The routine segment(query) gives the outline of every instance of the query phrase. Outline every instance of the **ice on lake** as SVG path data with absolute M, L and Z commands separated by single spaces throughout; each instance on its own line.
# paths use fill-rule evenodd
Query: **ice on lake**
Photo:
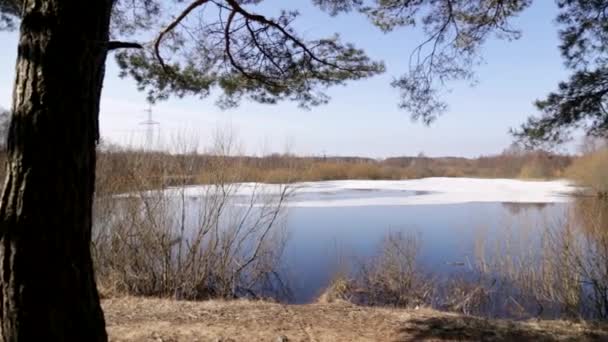
M 569 194 L 573 193 L 577 189 L 567 180 L 537 181 L 506 179 L 455 178 L 438 177 L 409 180 L 347 180 L 308 182 L 296 183 L 288 185 L 294 190 L 287 204 L 291 207 L 329 207 L 423 205 L 444 204 L 453 204 L 477 202 L 541 203 L 564 203 L 570 200 Z M 271 194 L 281 191 L 283 185 L 269 184 L 240 183 L 235 188 L 234 196 L 248 197 L 254 192 Z M 189 186 L 184 190 L 187 197 L 202 197 L 207 191 L 207 186 Z M 170 188 L 168 192 L 177 194 L 182 192 L 175 188 Z

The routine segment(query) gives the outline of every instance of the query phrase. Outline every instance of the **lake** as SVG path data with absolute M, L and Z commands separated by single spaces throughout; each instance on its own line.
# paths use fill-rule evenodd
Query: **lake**
M 328 284 L 335 272 L 340 270 L 345 259 L 355 264 L 377 254 L 383 240 L 389 233 L 402 232 L 416 235 L 420 242 L 419 261 L 420 269 L 443 275 L 466 270 L 475 260 L 475 245 L 482 238 L 492 247 L 492 239 L 510 234 L 518 236 L 533 235 L 543 228 L 564 216 L 570 199 L 567 195 L 575 189 L 566 182 L 530 182 L 496 179 L 473 179 L 429 178 L 412 181 L 347 181 L 306 183 L 300 186 L 290 201 L 286 224 L 289 237 L 285 250 L 285 277 L 290 280 L 295 303 L 312 302 Z
M 520 318 L 578 316 L 592 318 L 608 318 L 608 229 L 608 201 L 578 195 L 580 190 L 564 180 L 542 181 L 460 178 L 426 178 L 394 181 L 353 180 L 274 184 L 218 182 L 211 185 L 176 187 L 97 198 L 95 207 L 93 237 L 93 249 L 98 280 L 128 294 L 192 299 L 250 297 L 271 297 L 291 303 L 306 303 L 331 297 L 332 283 L 346 285 L 345 298 L 362 305 L 396 305 L 414 307 L 419 304 L 477 315 Z
M 531 234 L 550 222 L 552 218 L 562 217 L 567 207 L 564 203 L 535 204 L 505 203 L 465 203 L 409 206 L 385 206 L 290 208 L 287 223 L 289 234 L 284 256 L 285 264 L 285 278 L 290 280 L 295 304 L 313 301 L 328 284 L 335 272 L 340 270 L 342 260 L 363 261 L 378 252 L 383 240 L 388 233 L 403 232 L 416 235 L 421 243 L 418 258 L 421 269 L 438 274 L 446 275 L 455 272 L 467 271 L 475 260 L 475 244 L 479 238 L 492 238 L 507 229 L 513 234 Z
M 418 263 L 421 270 L 435 275 L 444 276 L 469 270 L 475 261 L 476 245 L 483 240 L 490 252 L 496 242 L 509 237 L 530 237 L 535 240 L 543 228 L 564 217 L 571 199 L 569 195 L 576 189 L 566 181 L 526 181 L 503 179 L 428 178 L 416 180 L 392 181 L 359 181 L 355 180 L 299 183 L 292 185 L 294 191 L 288 199 L 284 224 L 287 237 L 279 272 L 291 289 L 290 303 L 305 303 L 314 301 L 327 286 L 335 273 L 345 267 L 352 268 L 376 254 L 384 238 L 390 233 L 401 232 L 415 235 L 419 243 Z M 279 185 L 265 185 L 241 184 L 233 195 L 240 205 L 247 205 L 254 188 L 269 193 L 278 192 Z M 182 191 L 185 197 L 198 200 L 205 193 L 204 186 L 168 190 L 176 192 Z M 194 209 L 187 209 L 194 216 L 201 215 Z

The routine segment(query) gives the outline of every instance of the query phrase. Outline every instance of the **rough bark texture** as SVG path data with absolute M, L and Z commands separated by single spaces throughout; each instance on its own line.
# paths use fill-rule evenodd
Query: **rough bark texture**
M 104 71 L 112 0 L 25 0 L 21 26 L 13 104 L 13 113 L 8 142 L 8 173 L 0 206 L 0 304 L 1 336 L 3 341 L 103 341 L 107 339 L 93 272 L 90 250 L 92 203 L 94 190 L 95 148 L 98 137 L 99 102 Z

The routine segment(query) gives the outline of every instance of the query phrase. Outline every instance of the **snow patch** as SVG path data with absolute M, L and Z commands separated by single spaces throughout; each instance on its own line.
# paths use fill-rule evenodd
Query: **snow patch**
M 448 178 L 444 177 L 409 180 L 386 181 L 382 180 L 352 180 L 309 182 L 290 184 L 295 190 L 288 202 L 289 207 L 328 207 L 420 205 L 453 204 L 475 202 L 550 203 L 563 203 L 571 200 L 570 194 L 578 189 L 567 180 L 541 181 L 527 181 L 510 179 Z M 235 185 L 234 195 L 246 197 L 253 193 L 270 194 L 278 193 L 284 185 L 267 184 L 241 183 Z M 186 197 L 204 197 L 208 190 L 207 186 L 191 186 L 184 189 Z M 166 190 L 172 194 L 180 193 L 179 189 L 174 188 Z

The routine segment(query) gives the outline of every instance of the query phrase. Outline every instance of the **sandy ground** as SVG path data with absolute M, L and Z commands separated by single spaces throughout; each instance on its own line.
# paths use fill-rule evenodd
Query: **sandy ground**
M 488 320 L 435 311 L 427 309 L 409 310 L 362 307 L 343 302 L 325 304 L 285 305 L 265 302 L 239 301 L 217 301 L 193 302 L 135 298 L 104 299 L 103 304 L 110 341 L 153 341 L 157 342 L 198 341 L 228 342 L 233 341 L 269 341 L 276 342 L 299 341 L 608 341 L 608 326 L 591 323 L 576 323 L 561 321 L 535 321 L 517 322 L 502 320 Z

